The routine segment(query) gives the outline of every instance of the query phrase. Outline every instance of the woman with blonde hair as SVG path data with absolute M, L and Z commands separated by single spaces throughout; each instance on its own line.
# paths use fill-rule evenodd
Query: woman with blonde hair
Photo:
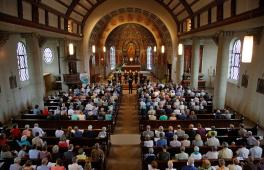
M 200 134 L 196 134 L 195 138 L 192 142 L 192 145 L 200 147 L 204 145 L 202 138 L 201 140 L 201 135 Z

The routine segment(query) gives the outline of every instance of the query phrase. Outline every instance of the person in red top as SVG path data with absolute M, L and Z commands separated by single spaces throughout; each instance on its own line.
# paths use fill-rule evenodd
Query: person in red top
M 48 107 L 44 107 L 42 114 L 46 116 L 50 115 L 49 114 L 49 112 Z
M 10 129 L 11 137 L 14 139 L 20 139 L 21 135 L 21 133 L 20 128 L 19 130 L 17 123 L 16 126 L 15 124 L 11 130 Z
M 0 146 L 3 146 L 7 144 L 7 142 L 6 135 L 3 133 L 1 133 L 0 136 Z
M 58 144 L 60 150 L 66 150 L 67 152 L 69 145 L 69 143 L 64 135 L 62 135 Z

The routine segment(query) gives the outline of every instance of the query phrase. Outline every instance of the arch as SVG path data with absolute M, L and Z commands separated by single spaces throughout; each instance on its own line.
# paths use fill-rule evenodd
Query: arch
M 241 55 L 242 43 L 240 39 L 239 38 L 235 38 L 230 41 L 229 52 L 229 65 L 228 78 L 234 80 L 238 80 L 239 76 L 240 67 Z
M 171 51 L 171 55 L 168 55 L 170 59 L 169 59 L 173 64 L 175 66 L 174 59 L 176 55 L 176 49 L 178 37 L 177 36 L 177 29 L 175 21 L 168 11 L 164 8 L 161 8 L 159 3 L 154 0 L 143 1 L 141 0 L 128 1 L 124 0 L 113 0 L 111 1 L 105 1 L 92 12 L 87 19 L 85 25 L 83 29 L 84 38 L 83 39 L 83 51 L 84 61 L 86 60 L 87 61 L 91 53 L 91 49 L 89 47 L 89 40 L 92 35 L 92 31 L 101 18 L 101 16 L 103 16 L 108 15 L 112 17 L 116 15 L 116 11 L 120 11 L 120 12 L 124 11 L 124 7 L 126 7 L 128 11 L 137 13 L 141 13 L 145 14 L 151 18 L 153 18 L 163 25 L 162 29 L 161 27 L 162 32 L 164 32 L 163 28 L 168 30 L 168 34 L 171 38 L 171 45 L 172 43 Z M 118 9 L 114 12 L 113 9 Z M 86 66 L 85 64 L 85 69 L 87 69 L 87 65 Z M 103 24 L 105 23 L 100 23 Z M 167 52 L 169 51 L 168 49 Z

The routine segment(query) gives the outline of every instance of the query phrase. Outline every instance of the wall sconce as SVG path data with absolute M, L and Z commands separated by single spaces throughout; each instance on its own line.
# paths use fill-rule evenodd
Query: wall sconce
M 95 53 L 96 52 L 96 48 L 95 45 L 92 45 L 92 53 Z
M 182 55 L 183 53 L 183 44 L 181 42 L 178 46 L 178 55 Z
M 165 52 L 165 46 L 163 44 L 161 47 L 161 53 L 164 54 Z
M 157 51 L 157 47 L 155 46 L 154 45 L 153 51 L 156 52 Z
M 106 47 L 104 45 L 103 50 L 104 54 L 106 51 Z
M 244 36 L 243 46 L 242 53 L 242 62 L 245 63 L 251 63 L 252 58 L 253 46 L 253 36 Z
M 70 43 L 69 46 L 69 55 L 74 55 L 74 48 L 73 43 Z

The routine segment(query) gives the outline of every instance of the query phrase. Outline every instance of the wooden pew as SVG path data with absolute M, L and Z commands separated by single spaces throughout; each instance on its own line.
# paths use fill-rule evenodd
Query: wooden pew
M 217 128 L 225 127 L 229 127 L 230 124 L 234 124 L 235 127 L 238 127 L 240 123 L 244 122 L 240 119 L 223 120 L 207 119 L 203 119 L 201 120 L 192 120 L 194 121 L 188 120 L 178 120 L 174 121 L 170 120 L 165 121 L 155 120 L 149 121 L 151 120 L 141 120 L 140 123 L 140 131 L 146 130 L 145 129 L 146 125 L 150 125 L 152 129 L 156 129 L 160 126 L 162 125 L 164 128 L 168 128 L 168 126 L 170 126 L 177 127 L 175 126 L 180 125 L 184 128 L 189 126 L 189 124 L 194 124 L 194 125 L 196 128 L 198 123 L 202 124 L 203 127 L 209 127 L 214 126 Z
M 73 126 L 71 127 L 77 126 L 81 129 L 87 129 L 88 125 L 92 125 L 94 127 L 92 128 L 98 129 L 104 127 L 105 127 L 111 131 L 112 133 L 113 127 L 113 121 L 109 121 L 91 120 L 83 120 L 79 121 L 71 120 L 54 120 L 36 119 L 13 119 L 12 122 L 14 124 L 18 124 L 19 127 L 23 129 L 26 124 L 30 125 L 30 127 L 33 127 L 35 123 L 38 123 L 41 128 L 56 128 L 61 127 L 65 129 L 69 126 Z

